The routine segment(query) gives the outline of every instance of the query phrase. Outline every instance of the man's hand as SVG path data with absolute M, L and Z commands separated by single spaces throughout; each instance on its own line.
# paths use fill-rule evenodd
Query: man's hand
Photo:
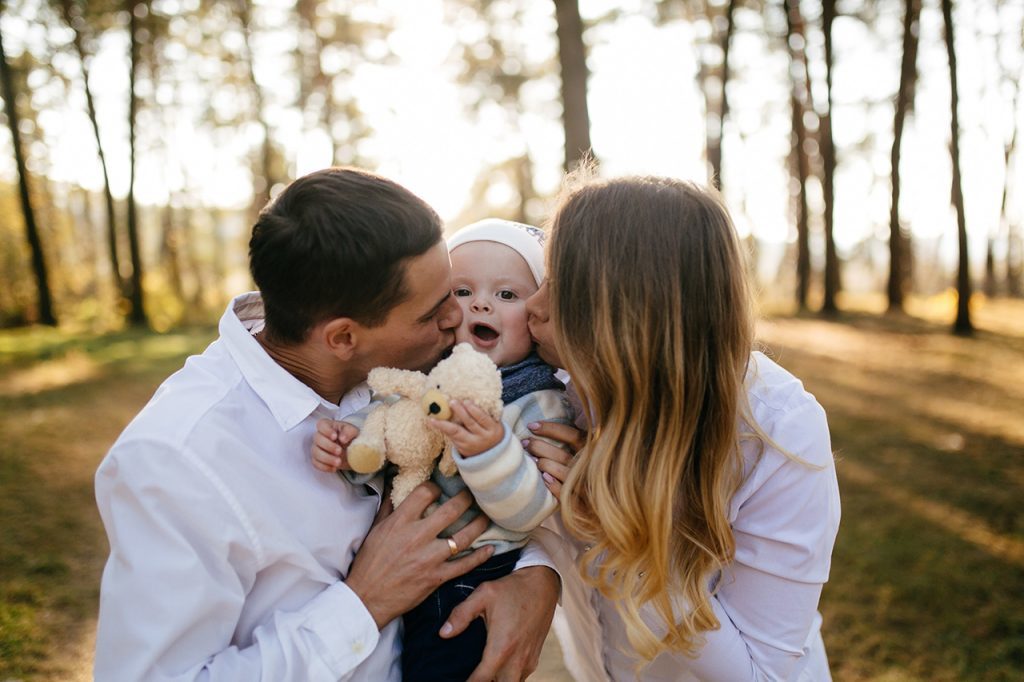
M 311 452 L 313 466 L 322 471 L 333 473 L 340 469 L 351 469 L 347 461 L 347 447 L 359 434 L 359 429 L 349 423 L 326 419 L 322 419 L 317 422 L 317 431 L 314 437 Z
M 454 609 L 439 634 L 445 639 L 459 635 L 477 616 L 483 617 L 487 627 L 487 639 L 481 662 L 469 679 L 472 682 L 523 680 L 537 668 L 544 641 L 549 631 L 559 593 L 559 578 L 553 570 L 543 566 L 532 566 L 515 571 L 502 579 L 482 583 L 468 598 Z
M 454 553 L 466 549 L 490 524 L 486 516 L 480 515 L 450 538 L 456 543 L 454 551 L 448 539 L 439 539 L 438 534 L 462 515 L 473 502 L 469 492 L 464 490 L 437 508 L 427 518 L 422 518 L 423 513 L 439 496 L 440 488 L 429 482 L 416 487 L 396 510 L 388 514 L 389 506 L 382 503 L 382 512 L 366 537 L 353 562 L 345 582 L 362 601 L 380 628 L 420 602 L 444 582 L 461 575 L 483 563 L 494 553 L 491 545 L 476 550 L 471 554 L 453 561 L 447 561 Z
M 471 402 L 452 400 L 450 404 L 453 418 L 449 421 L 430 420 L 431 425 L 451 440 L 457 448 L 460 456 L 469 457 L 480 454 L 498 445 L 504 434 L 504 425 Z

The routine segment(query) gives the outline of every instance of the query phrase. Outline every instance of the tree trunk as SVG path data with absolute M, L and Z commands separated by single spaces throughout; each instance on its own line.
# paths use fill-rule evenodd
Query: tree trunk
M 144 308 L 143 271 L 138 224 L 138 213 L 134 195 L 136 172 L 136 122 L 138 106 L 138 99 L 136 91 L 136 79 L 139 67 L 141 46 L 139 38 L 139 14 L 145 15 L 148 10 L 148 3 L 128 1 L 130 45 L 129 103 L 128 125 L 129 129 L 129 184 L 127 196 L 127 230 L 132 268 L 130 297 L 131 307 L 128 319 L 133 326 L 148 326 L 148 319 Z
M 170 288 L 175 295 L 183 304 L 187 304 L 182 278 L 179 248 L 180 241 L 175 226 L 174 207 L 169 203 L 161 209 L 162 234 L 161 243 L 164 265 L 167 271 Z
M 130 295 L 130 282 L 122 275 L 118 251 L 118 247 L 115 204 L 110 185 L 108 166 L 98 124 L 98 119 L 90 79 L 88 60 L 79 26 L 84 20 L 80 15 L 76 17 L 72 0 L 62 0 L 61 5 L 64 20 L 73 33 L 73 42 L 81 67 L 83 84 L 87 107 L 87 112 L 93 131 L 103 176 L 103 192 L 107 216 L 106 237 L 112 274 L 117 295 L 126 301 Z
M 18 175 L 20 199 L 23 213 L 27 240 L 30 249 L 33 272 L 35 277 L 37 291 L 38 321 L 46 325 L 57 326 L 57 321 L 53 307 L 50 286 L 43 248 L 33 209 L 28 182 L 28 172 L 23 153 L 12 73 L 4 50 L 2 36 L 0 34 L 0 76 L 3 82 L 3 95 Z
M 951 147 L 952 177 L 951 198 L 956 214 L 959 251 L 959 259 L 957 277 L 957 292 L 958 296 L 956 317 L 953 328 L 954 333 L 961 335 L 972 335 L 973 325 L 970 318 L 969 304 L 971 295 L 971 283 L 969 271 L 968 246 L 961 178 L 959 140 L 958 93 L 957 67 L 952 12 L 952 0 L 942 0 L 942 11 L 944 19 L 946 49 L 949 63 L 951 96 Z
M 805 45 L 799 49 L 794 48 L 794 37 L 798 36 L 803 39 L 803 21 L 797 2 L 784 0 L 783 5 L 787 21 L 787 38 L 790 54 L 791 100 L 794 172 L 798 183 L 797 204 L 797 303 L 800 311 L 808 310 L 808 297 L 811 272 L 809 242 L 809 210 L 807 196 L 807 182 L 810 175 L 810 160 L 806 150 L 807 133 L 804 122 L 805 104 L 809 96 L 809 80 L 807 76 Z
M 577 0 L 554 0 L 559 48 L 559 59 L 561 70 L 561 92 L 563 107 L 563 125 L 565 137 L 565 156 L 564 167 L 567 172 L 573 170 L 586 155 L 591 155 L 590 125 L 587 98 L 587 85 L 588 73 L 583 35 L 583 27 Z
M 826 75 L 826 111 L 820 120 L 819 135 L 823 164 L 823 182 L 825 257 L 823 302 L 822 314 L 833 315 L 838 312 L 836 297 L 841 288 L 840 267 L 834 240 L 834 179 L 837 162 L 831 124 L 833 63 L 832 28 L 835 12 L 835 0 L 823 0 L 822 11 Z
M 1011 160 L 1015 153 L 1019 132 L 1019 116 L 1021 100 L 1021 90 L 1018 78 L 1008 74 L 1003 81 L 1013 90 L 1012 107 L 1012 130 L 1009 141 L 1004 147 L 1004 165 L 1005 169 L 1000 214 L 1006 246 L 1004 289 L 1009 296 L 1021 297 L 1022 289 L 1021 275 L 1022 267 L 1022 254 L 1019 225 L 1012 222 L 1007 212 L 1008 198 L 1012 179 L 1011 168 Z M 1020 33 L 1024 38 L 1024 32 Z
M 274 155 L 269 127 L 264 117 L 264 100 L 262 91 L 255 76 L 254 59 L 251 42 L 251 25 L 252 19 L 250 3 L 246 0 L 240 0 L 236 3 L 244 40 L 245 60 L 254 101 L 254 116 L 263 133 L 259 162 L 261 176 L 254 177 L 254 213 L 259 211 L 269 202 L 271 189 L 275 181 L 273 167 Z
M 889 249 L 890 253 L 889 276 L 887 288 L 889 312 L 902 312 L 904 308 L 906 273 L 905 237 L 900 222 L 899 206 L 901 187 L 900 159 L 902 139 L 907 115 L 912 110 L 917 77 L 917 59 L 918 41 L 917 28 L 921 7 L 921 0 L 906 0 L 903 27 L 903 41 L 900 83 L 895 107 L 894 132 L 891 154 L 891 193 Z
M 713 129 L 713 125 L 709 125 L 707 136 L 707 146 L 708 162 L 711 167 L 711 183 L 721 191 L 722 163 L 722 145 L 725 122 L 729 112 L 729 105 L 727 93 L 727 88 L 730 75 L 730 64 L 729 60 L 731 40 L 734 32 L 735 25 L 734 16 L 737 0 L 729 0 L 725 11 L 726 25 L 725 30 L 720 40 L 720 48 L 722 52 L 721 79 L 720 97 L 717 117 L 718 121 L 717 130 Z M 707 117 L 710 124 L 712 117 L 709 112 Z

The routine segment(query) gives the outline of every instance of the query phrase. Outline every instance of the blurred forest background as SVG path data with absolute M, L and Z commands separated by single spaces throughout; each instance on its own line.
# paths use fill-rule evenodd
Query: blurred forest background
M 1021 117 L 1022 2 L 1011 0 L 946 1 L 646 0 L 611 2 L 264 0 L 260 2 L 11 0 L 2 3 L 4 127 L 0 139 L 0 326 L 62 322 L 114 328 L 124 320 L 160 329 L 213 318 L 232 294 L 246 288 L 245 249 L 252 217 L 288 180 L 331 164 L 353 164 L 377 170 L 407 185 L 435 206 L 453 229 L 486 214 L 541 222 L 563 171 L 589 149 L 607 171 L 670 174 L 719 184 L 748 243 L 763 292 L 804 309 L 838 310 L 845 294 L 884 294 L 887 309 L 902 310 L 909 295 L 955 292 L 957 331 L 970 332 L 970 294 L 1018 297 L 1022 294 L 1024 193 L 1016 191 L 1024 168 L 1016 149 Z
M 212 326 L 231 296 L 252 287 L 246 266 L 249 227 L 257 213 L 290 179 L 333 164 L 355 164 L 394 178 L 433 204 L 452 230 L 489 214 L 541 224 L 566 170 L 591 154 L 604 174 L 661 174 L 713 183 L 721 189 L 747 246 L 766 314 L 758 337 L 779 362 L 802 378 L 829 413 L 845 514 L 822 604 L 825 639 L 836 680 L 1012 680 L 1024 678 L 1024 221 L 1020 78 L 1024 69 L 1024 0 L 186 0 L 0 0 L 0 388 L 0 679 L 90 679 L 99 577 L 107 550 L 92 496 L 92 475 L 105 450 L 162 379 L 216 336 Z M 566 680 L 553 641 L 534 680 Z

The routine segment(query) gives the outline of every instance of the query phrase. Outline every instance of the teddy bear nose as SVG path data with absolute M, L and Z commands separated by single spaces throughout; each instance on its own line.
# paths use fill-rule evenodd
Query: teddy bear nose
M 422 396 L 421 403 L 421 408 L 427 416 L 444 421 L 451 419 L 451 412 L 448 401 L 448 397 L 438 390 L 432 389 Z

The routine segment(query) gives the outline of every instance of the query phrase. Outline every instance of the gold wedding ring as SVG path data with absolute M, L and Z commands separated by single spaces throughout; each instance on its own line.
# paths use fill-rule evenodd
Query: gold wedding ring
M 450 537 L 446 539 L 450 550 L 450 556 L 453 557 L 457 555 L 460 551 L 458 547 L 457 542 L 452 538 Z

